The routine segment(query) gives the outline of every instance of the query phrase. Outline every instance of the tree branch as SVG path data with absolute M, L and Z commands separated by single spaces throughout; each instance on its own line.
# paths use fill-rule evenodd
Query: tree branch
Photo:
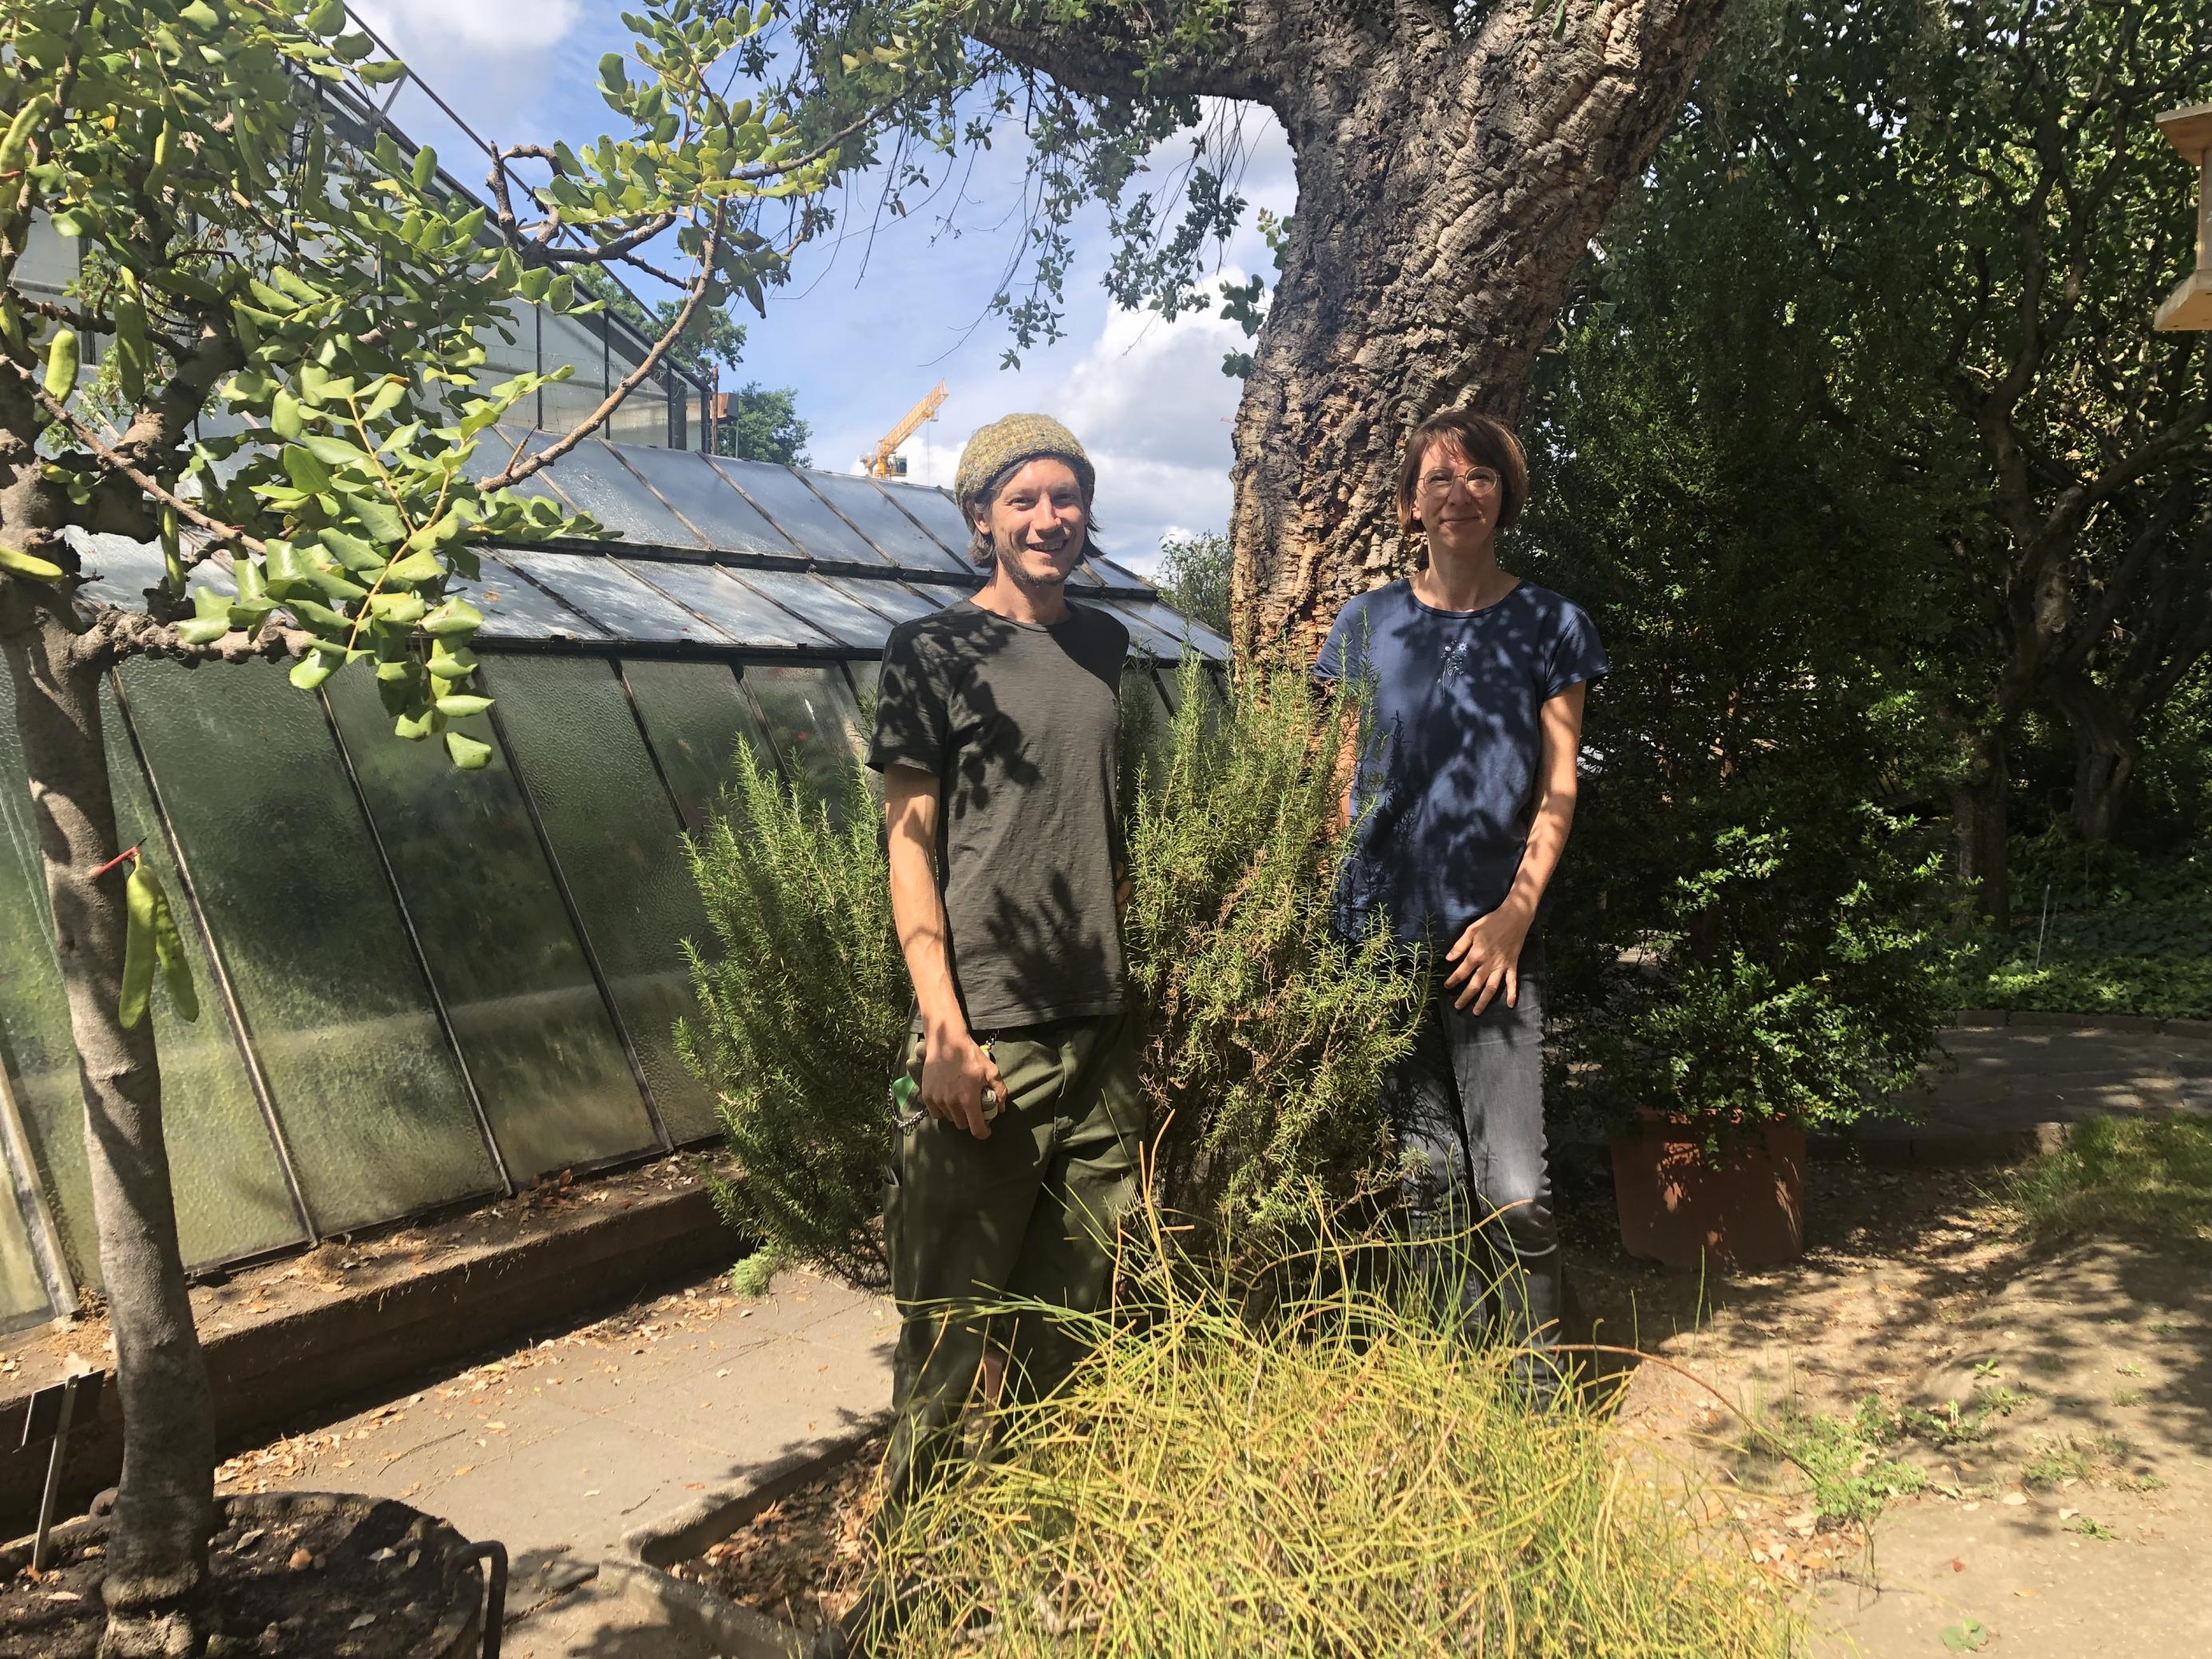
M 1282 12 L 1293 12 L 1296 32 L 1310 37 L 1302 49 L 1309 54 L 1324 50 L 1326 39 L 1336 31 L 1334 8 L 1285 7 L 1240 0 L 1216 36 L 1198 47 L 1166 51 L 1150 23 L 1115 9 L 1083 21 L 1057 20 L 1044 27 L 1019 24 L 1003 15 L 1016 9 L 994 5 L 962 21 L 963 31 L 1024 68 L 1038 70 L 1072 92 L 1091 97 L 1137 98 L 1218 96 L 1266 103 L 1282 89 L 1280 73 L 1287 62 L 1271 44 L 1283 30 Z M 1108 16 L 1130 33 L 1107 25 Z

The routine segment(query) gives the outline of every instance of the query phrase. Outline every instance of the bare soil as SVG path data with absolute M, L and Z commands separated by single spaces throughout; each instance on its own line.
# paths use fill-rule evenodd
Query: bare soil
M 447 1613 L 442 1565 L 434 1549 L 425 1549 L 418 1514 L 386 1502 L 361 1513 L 310 1511 L 283 1522 L 227 1518 L 213 1540 L 211 1559 L 217 1632 L 208 1650 L 211 1659 L 226 1656 L 297 1656 L 299 1659 L 398 1659 L 413 1654 Z M 92 1542 L 60 1553 L 43 1574 L 24 1570 L 0 1583 L 0 1651 L 15 1659 L 94 1659 L 106 1619 L 100 1588 L 106 1568 L 104 1548 Z
M 860 1595 L 871 1554 L 867 1530 L 881 1498 L 878 1474 L 886 1440 L 880 1435 L 870 1438 L 821 1478 L 763 1509 L 698 1558 L 675 1565 L 671 1571 L 808 1633 L 848 1610 Z

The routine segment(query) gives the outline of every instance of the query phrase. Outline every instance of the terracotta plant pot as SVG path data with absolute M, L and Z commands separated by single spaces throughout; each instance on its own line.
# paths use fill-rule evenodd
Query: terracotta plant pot
M 1802 1254 L 1807 1139 L 1802 1126 L 1776 1123 L 1724 1133 L 1716 1152 L 1708 1154 L 1698 1127 L 1684 1121 L 1652 1117 L 1612 1133 L 1610 1141 L 1616 1200 L 1625 1249 L 1631 1255 L 1690 1271 L 1710 1265 L 1741 1271 L 1793 1261 Z

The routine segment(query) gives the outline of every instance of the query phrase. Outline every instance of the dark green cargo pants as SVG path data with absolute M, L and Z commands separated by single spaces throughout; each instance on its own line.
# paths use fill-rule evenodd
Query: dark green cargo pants
M 1054 1321 L 990 1317 L 979 1310 L 1013 1299 L 1033 1300 L 1087 1313 L 1103 1309 L 1110 1294 L 1115 1227 L 1136 1194 L 1146 1128 L 1137 1080 L 1140 1040 L 1135 1018 L 1120 1014 L 998 1031 L 994 1051 L 1009 1098 L 986 1140 L 930 1117 L 900 1133 L 884 1217 L 893 1291 L 903 1316 L 894 1365 L 895 1426 L 886 1462 L 887 1496 L 894 1506 L 932 1479 L 956 1433 L 988 1342 L 1009 1354 L 1009 1387 L 1041 1394 L 1057 1385 L 1080 1351 Z M 909 1040 L 906 1069 L 920 1078 L 921 1038 Z

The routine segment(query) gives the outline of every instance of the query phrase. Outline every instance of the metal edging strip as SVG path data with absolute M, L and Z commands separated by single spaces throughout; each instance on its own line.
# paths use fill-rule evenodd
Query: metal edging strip
M 511 775 L 516 779 L 525 807 L 563 906 L 641 1095 L 658 1146 L 665 1152 L 672 1146 L 672 1139 L 631 1036 L 612 994 L 611 987 L 568 881 L 526 770 L 521 767 L 495 698 L 488 714 Z M 618 688 L 629 702 L 629 690 L 621 676 L 618 659 L 608 659 Z M 663 781 L 663 787 L 680 826 L 681 817 Z M 659 772 L 659 761 L 647 744 L 647 755 Z
M 156 821 L 169 852 L 182 894 L 200 934 L 213 976 L 247 1074 L 249 1085 L 272 1142 L 282 1174 L 307 1244 L 316 1243 L 324 1237 L 305 1192 L 274 1099 L 274 1094 L 260 1060 L 252 1029 L 236 991 L 234 981 L 214 929 L 206 915 L 179 836 L 175 830 L 159 780 L 146 753 L 120 673 L 112 670 L 108 675 L 132 758 L 146 784 Z
M 343 770 L 374 846 L 431 1003 L 433 1012 L 459 1070 L 469 1103 L 503 1192 L 511 1196 L 519 1191 L 497 1140 L 436 978 L 408 907 L 398 876 L 326 693 L 319 690 L 314 695 L 323 711 Z

